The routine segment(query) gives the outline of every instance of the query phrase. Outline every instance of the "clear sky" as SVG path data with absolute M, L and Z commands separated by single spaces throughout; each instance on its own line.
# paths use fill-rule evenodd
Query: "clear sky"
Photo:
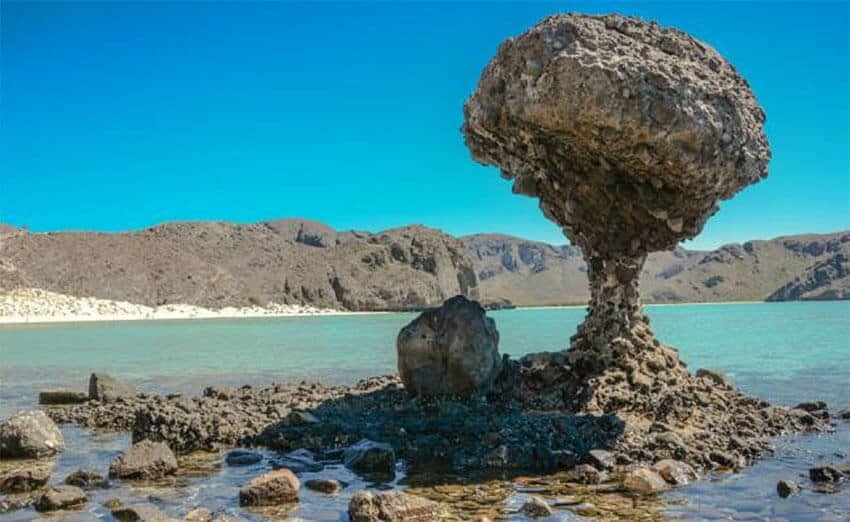
M 471 160 L 461 138 L 462 105 L 501 40 L 518 34 L 549 13 L 572 11 L 633 14 L 683 29 L 719 49 L 750 82 L 767 113 L 767 130 L 774 154 L 770 177 L 725 203 L 698 239 L 685 245 L 701 249 L 729 242 L 795 233 L 850 229 L 850 3 L 574 3 L 312 3 L 29 3 L 0 1 L 1 61 L 0 100 L 0 221 L 40 231 L 68 229 L 127 230 L 173 220 L 213 219 L 246 222 L 294 216 L 321 220 L 335 227 L 374 230 L 418 222 L 453 233 L 502 232 L 558 243 L 565 242 L 558 229 L 541 215 L 534 200 L 512 195 L 509 182 Z

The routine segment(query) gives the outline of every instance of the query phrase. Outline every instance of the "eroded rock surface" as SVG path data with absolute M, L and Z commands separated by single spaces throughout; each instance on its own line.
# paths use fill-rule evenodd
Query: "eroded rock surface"
M 440 512 L 439 504 L 424 498 L 397 491 L 393 491 L 381 493 L 375 493 L 368 491 L 360 491 L 353 496 L 349 504 L 348 512 L 351 522 L 430 522 L 438 519 Z
M 494 320 L 486 316 L 486 312 L 479 303 L 458 295 L 446 301 L 440 307 L 424 312 L 401 330 L 397 339 L 397 348 L 399 373 L 406 389 L 414 393 L 426 395 L 467 395 L 489 391 L 501 369 L 501 358 L 498 352 L 499 335 Z
M 125 479 L 157 479 L 174 473 L 178 468 L 178 463 L 174 454 L 165 443 L 145 440 L 137 443 L 132 446 L 115 460 L 110 466 L 109 473 L 110 477 Z
M 574 244 L 580 246 L 586 261 L 591 293 L 588 316 L 571 343 L 570 361 L 575 371 L 588 377 L 618 366 L 638 388 L 649 384 L 645 376 L 664 373 L 674 378 L 687 375 L 674 354 L 659 350 L 640 305 L 637 280 L 649 252 L 673 248 L 679 241 L 697 235 L 705 222 L 717 209 L 717 202 L 766 176 L 770 151 L 762 128 L 765 118 L 746 82 L 718 52 L 682 32 L 620 15 L 588 16 L 573 14 L 551 16 L 520 36 L 505 42 L 483 73 L 477 88 L 465 105 L 465 140 L 476 161 L 500 167 L 505 177 L 514 180 L 514 192 L 539 197 L 542 213 L 561 227 Z M 646 367 L 649 358 L 660 368 Z M 643 352 L 657 352 L 648 358 Z
M 64 438 L 55 423 L 41 410 L 19 412 L 0 424 L 0 457 L 5 459 L 28 458 L 42 458 L 52 456 L 64 450 Z

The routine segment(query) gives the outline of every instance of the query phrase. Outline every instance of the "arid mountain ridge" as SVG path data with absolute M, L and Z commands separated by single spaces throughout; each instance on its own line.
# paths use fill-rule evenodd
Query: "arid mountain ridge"
M 0 289 L 38 288 L 74 296 L 96 297 L 150 305 L 183 303 L 215 308 L 270 303 L 296 303 L 350 310 L 412 310 L 435 305 L 458 292 L 486 303 L 528 306 L 584 303 L 588 297 L 586 266 L 577 247 L 552 245 L 499 234 L 480 234 L 456 238 L 431 228 L 415 225 L 380 232 L 338 231 L 315 221 L 288 219 L 246 225 L 221 222 L 174 222 L 125 233 L 67 232 L 31 233 L 0 223 Z M 650 255 L 641 277 L 642 298 L 646 303 L 850 299 L 850 231 L 827 234 L 807 234 L 727 245 L 712 251 L 693 251 L 682 248 Z

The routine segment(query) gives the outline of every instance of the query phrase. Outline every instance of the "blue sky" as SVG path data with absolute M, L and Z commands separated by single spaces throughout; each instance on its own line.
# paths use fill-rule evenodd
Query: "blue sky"
M 499 43 L 553 12 L 622 12 L 678 27 L 715 46 L 749 80 L 767 113 L 767 131 L 774 152 L 770 177 L 726 203 L 689 248 L 708 248 L 729 242 L 803 232 L 825 232 L 850 228 L 850 3 L 767 4 L 629 3 L 402 3 L 255 3 L 26 3 L 4 0 L 0 5 L 0 221 L 40 231 L 68 229 L 125 230 L 173 220 L 217 219 L 244 222 L 295 216 L 321 220 L 337 228 L 379 229 L 418 222 L 456 234 L 497 231 L 558 243 L 565 242 L 558 229 L 543 218 L 534 200 L 513 195 L 496 170 L 473 163 L 459 133 L 463 104 Z

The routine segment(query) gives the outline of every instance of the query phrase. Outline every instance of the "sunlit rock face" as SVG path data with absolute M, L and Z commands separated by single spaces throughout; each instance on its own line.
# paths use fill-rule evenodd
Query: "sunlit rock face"
M 766 176 L 770 152 L 763 128 L 765 117 L 745 79 L 715 50 L 678 30 L 620 15 L 590 16 L 573 14 L 550 16 L 520 36 L 505 41 L 483 72 L 477 88 L 465 105 L 464 138 L 476 161 L 500 167 L 505 178 L 512 179 L 514 192 L 536 197 L 545 216 L 559 225 L 570 240 L 582 248 L 588 264 L 591 289 L 590 313 L 572 344 L 576 350 L 589 343 L 607 351 L 604 360 L 619 357 L 611 343 L 646 327 L 639 303 L 638 277 L 648 252 L 667 249 L 699 233 L 707 219 L 718 209 L 717 203 Z

